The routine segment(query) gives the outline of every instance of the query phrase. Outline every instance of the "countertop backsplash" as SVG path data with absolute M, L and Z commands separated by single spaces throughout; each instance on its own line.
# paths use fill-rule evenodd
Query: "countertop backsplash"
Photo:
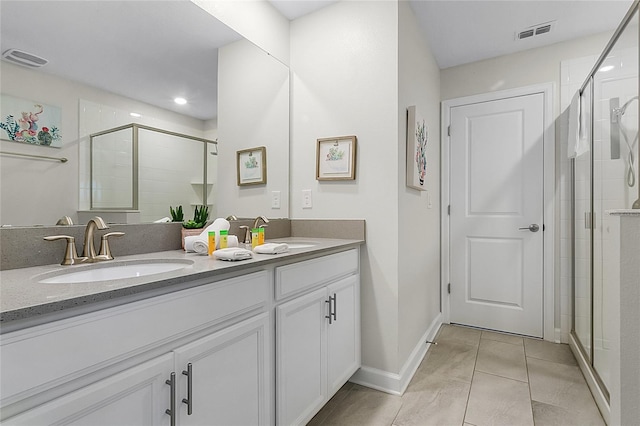
M 59 235 L 67 235 L 75 237 L 76 248 L 79 256 L 82 252 L 85 226 L 81 225 L 64 226 L 10 227 L 0 229 L 0 270 L 6 270 L 55 264 L 62 261 L 66 244 L 64 240 L 48 242 L 43 240 L 44 236 Z M 97 250 L 100 245 L 100 236 L 105 232 L 119 231 L 126 233 L 122 237 L 110 239 L 110 246 L 114 257 L 181 249 L 181 223 L 150 223 L 148 224 L 109 224 L 109 231 L 97 231 L 94 236 L 94 244 Z M 360 219 L 335 220 L 329 219 L 304 220 L 270 219 L 265 232 L 267 240 L 276 238 L 303 237 L 365 239 L 365 221 Z M 242 225 L 252 226 L 254 219 L 241 219 L 231 222 L 230 235 L 237 235 L 239 242 L 244 240 L 244 230 L 238 227 Z

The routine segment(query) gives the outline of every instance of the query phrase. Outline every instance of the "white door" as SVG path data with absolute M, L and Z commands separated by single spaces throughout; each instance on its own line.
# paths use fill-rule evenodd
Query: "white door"
M 544 126 L 544 94 L 534 94 L 453 107 L 450 116 L 450 243 L 451 269 L 450 322 L 539 337 L 543 336 L 543 166 Z
M 171 407 L 170 388 L 166 383 L 173 370 L 173 354 L 166 354 L 159 357 L 73 392 L 62 397 L 8 419 L 2 424 L 9 425 L 80 425 L 103 426 L 122 425 L 141 426 L 170 425 L 170 416 L 165 413 Z
M 176 374 L 178 378 L 177 397 L 178 424 L 185 426 L 192 425 L 223 426 L 238 425 L 265 425 L 270 422 L 269 395 L 271 385 L 269 378 L 269 319 L 268 314 L 264 313 L 227 328 L 175 350 Z M 192 391 L 189 396 L 189 378 Z M 191 403 L 191 413 L 189 414 L 189 398 Z M 191 368 L 189 377 L 189 363 Z

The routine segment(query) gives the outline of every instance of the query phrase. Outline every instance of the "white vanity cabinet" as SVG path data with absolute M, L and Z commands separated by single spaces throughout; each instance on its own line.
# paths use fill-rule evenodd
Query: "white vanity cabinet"
M 24 425 L 29 426 L 54 424 L 61 425 L 136 425 L 142 426 L 170 425 L 170 417 L 164 412 L 171 407 L 171 391 L 166 382 L 173 370 L 174 360 L 171 354 L 165 355 L 139 365 L 85 387 L 45 404 L 12 417 L 2 424 L 7 425 Z
M 192 424 L 225 425 L 239 424 L 265 425 L 271 422 L 272 357 L 269 306 L 272 284 L 271 271 L 261 271 L 148 299 L 2 335 L 0 342 L 2 370 L 2 406 L 3 424 L 45 425 L 49 424 L 120 425 L 188 425 Z M 186 375 L 190 363 L 192 372 L 190 384 Z M 190 396 L 193 414 L 187 412 Z M 173 387 L 169 382 L 173 373 L 175 378 Z
M 269 315 L 265 313 L 175 350 L 176 374 L 182 369 L 178 379 L 179 396 L 178 425 L 269 425 L 271 381 L 269 379 L 270 368 L 268 368 L 271 357 L 266 349 L 269 336 Z
M 284 299 L 292 293 L 298 295 L 276 306 L 276 399 L 277 403 L 276 420 L 279 425 L 293 425 L 304 424 L 310 420 L 360 366 L 360 299 L 357 249 L 316 259 L 276 268 L 276 296 Z M 284 292 L 277 289 L 289 289 Z

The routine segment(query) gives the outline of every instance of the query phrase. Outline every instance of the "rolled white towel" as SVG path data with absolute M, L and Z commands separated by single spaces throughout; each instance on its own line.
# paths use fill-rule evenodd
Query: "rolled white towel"
M 256 253 L 263 254 L 277 254 L 281 253 L 288 252 L 289 246 L 285 243 L 267 243 L 257 246 L 252 250 Z
M 193 251 L 194 251 L 199 254 L 208 254 L 208 241 L 200 237 L 196 237 L 196 238 L 193 242 Z
M 185 237 L 185 241 L 184 248 L 185 252 L 193 252 L 195 251 L 193 245 L 195 241 L 199 239 L 202 240 L 206 241 L 208 245 L 208 239 L 199 235 L 194 235 L 196 236 L 187 236 Z
M 168 217 L 164 217 L 160 219 L 159 219 L 153 222 L 156 223 L 166 223 L 171 222 L 171 219 Z

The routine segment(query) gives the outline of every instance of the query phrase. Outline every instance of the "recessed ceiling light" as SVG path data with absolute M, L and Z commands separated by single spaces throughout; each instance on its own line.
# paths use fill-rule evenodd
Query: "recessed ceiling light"
M 611 65 L 607 65 L 609 66 L 605 66 L 599 69 L 600 72 L 606 72 L 611 70 L 615 68 L 615 66 Z
M 130 115 L 131 116 L 136 118 L 140 118 L 141 116 L 141 114 L 133 112 L 131 112 Z
M 187 102 L 187 100 L 183 98 L 179 97 L 178 97 L 174 99 L 174 102 L 180 105 L 185 105 Z

